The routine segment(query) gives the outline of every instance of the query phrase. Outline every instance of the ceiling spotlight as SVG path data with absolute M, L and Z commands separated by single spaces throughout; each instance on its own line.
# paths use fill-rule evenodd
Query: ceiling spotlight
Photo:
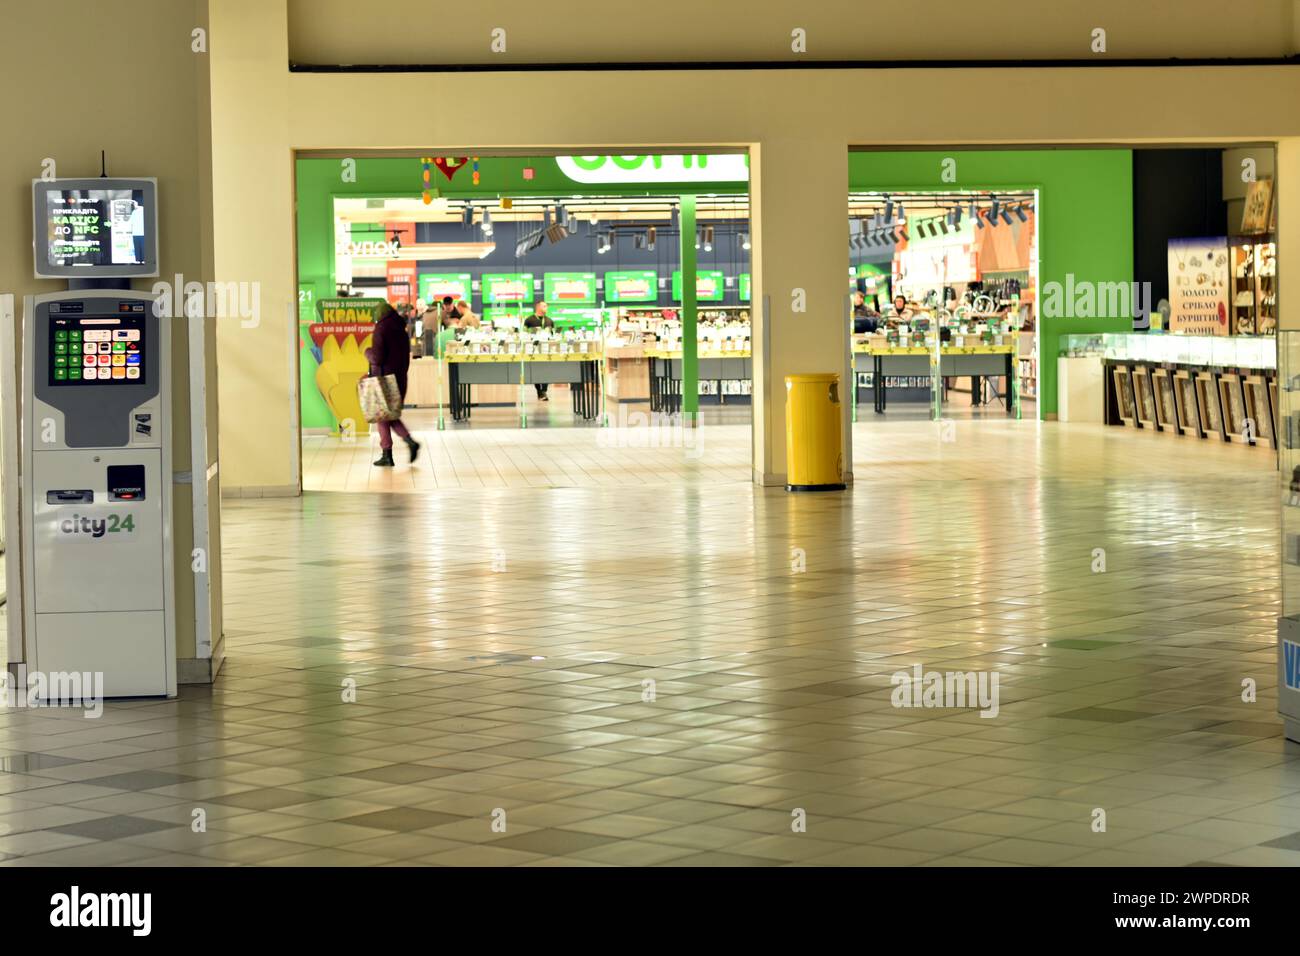
M 1012 214 L 1005 205 L 1001 210 L 1001 217 L 1008 226 L 1012 223 Z
M 895 231 L 895 241 L 908 241 L 908 233 L 905 225 L 898 227 Z
M 746 233 L 741 233 L 741 246 L 743 250 L 749 251 L 752 246 L 750 234 Z
M 657 231 L 655 227 L 649 227 L 646 232 L 646 247 L 647 251 L 654 251 L 656 246 Z
M 904 205 L 900 202 L 897 209 L 898 216 L 898 220 L 901 221 L 906 222 L 906 214 Z
M 991 196 L 991 205 L 989 213 L 989 221 L 992 223 L 998 216 L 1001 206 L 1000 202 L 996 196 Z
M 1015 215 L 1019 218 L 1020 222 L 1024 223 L 1028 221 L 1028 216 L 1027 216 L 1023 205 L 1019 205 L 1014 208 Z
M 701 248 L 701 230 L 697 229 L 696 231 L 695 244 L 695 249 L 698 250 Z
M 640 250 L 644 250 L 646 246 L 646 238 L 644 233 L 636 233 L 633 238 L 634 240 L 634 249 Z
M 462 211 L 462 224 L 467 227 L 472 227 L 474 220 L 474 207 L 467 203 Z
M 975 200 L 972 199 L 969 206 L 968 212 L 968 216 L 973 219 L 978 219 L 979 211 Z
M 886 197 L 886 201 L 884 211 L 884 217 L 888 222 L 893 220 L 894 203 Z
M 981 230 L 985 228 L 985 222 L 982 214 L 984 210 L 979 210 L 977 209 L 974 216 L 977 227 Z
M 481 226 L 484 236 L 492 236 L 494 229 L 489 210 L 486 207 L 483 211 Z
M 704 248 L 705 251 L 712 251 L 713 247 L 714 230 L 713 226 L 705 226 L 703 230 Z

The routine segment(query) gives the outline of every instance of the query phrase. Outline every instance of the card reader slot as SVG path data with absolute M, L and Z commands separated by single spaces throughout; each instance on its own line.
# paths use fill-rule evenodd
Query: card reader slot
M 85 489 L 65 489 L 61 490 L 47 490 L 46 497 L 46 503 L 56 505 L 93 503 L 94 495 L 93 490 Z

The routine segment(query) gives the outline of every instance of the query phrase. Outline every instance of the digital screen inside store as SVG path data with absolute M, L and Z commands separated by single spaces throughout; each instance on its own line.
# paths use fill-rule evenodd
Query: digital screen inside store
M 47 252 L 49 266 L 87 267 L 140 265 L 145 263 L 146 249 L 144 192 L 140 190 L 101 189 L 97 190 L 53 190 L 46 193 Z
M 145 342 L 142 317 L 125 316 L 111 320 L 74 317 L 50 317 L 49 385 L 83 387 L 87 385 L 139 385 L 145 382 L 144 363 Z

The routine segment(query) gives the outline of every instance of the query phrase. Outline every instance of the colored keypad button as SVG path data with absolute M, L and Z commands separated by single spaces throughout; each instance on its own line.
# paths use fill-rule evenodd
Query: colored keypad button
M 54 371 L 54 376 L 55 380 L 66 380 L 67 376 L 67 370 L 63 368 L 56 368 Z
M 68 378 L 74 380 L 80 380 L 82 377 L 82 372 L 81 367 L 73 367 L 68 370 Z
M 68 340 L 69 336 L 67 330 L 57 330 L 55 333 L 55 341 L 64 341 Z

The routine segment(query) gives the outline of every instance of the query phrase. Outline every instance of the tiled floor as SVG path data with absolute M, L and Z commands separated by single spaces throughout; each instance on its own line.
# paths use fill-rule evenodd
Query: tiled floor
M 960 421 L 950 434 L 927 422 L 868 422 L 855 427 L 855 486 L 842 496 L 793 496 L 747 483 L 749 438 L 744 425 L 711 425 L 698 449 L 629 447 L 564 428 L 428 433 L 427 462 L 374 477 L 374 485 L 408 494 L 311 493 L 301 499 L 225 502 L 228 667 L 215 688 L 186 688 L 177 702 L 110 703 L 98 721 L 71 711 L 8 710 L 0 723 L 0 852 L 10 864 L 154 863 L 839 865 L 1300 863 L 1300 749 L 1284 743 L 1275 713 L 1276 479 L 1268 452 L 1086 426 Z M 997 672 L 1001 711 L 989 720 L 973 709 L 892 707 L 890 675 L 912 668 Z M 1258 701 L 1242 702 L 1243 679 L 1258 682 Z

